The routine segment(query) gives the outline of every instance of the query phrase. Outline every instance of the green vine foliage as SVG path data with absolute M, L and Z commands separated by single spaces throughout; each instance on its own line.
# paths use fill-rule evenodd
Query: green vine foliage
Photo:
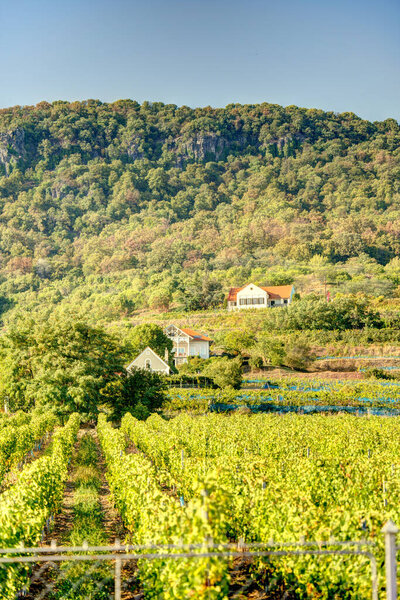
M 99 415 L 98 432 L 107 463 L 107 478 L 114 497 L 115 503 L 121 514 L 124 523 L 130 532 L 129 541 L 135 544 L 196 544 L 199 551 L 206 550 L 211 539 L 215 544 L 226 542 L 226 525 L 229 514 L 229 492 L 219 485 L 214 473 L 211 472 L 197 481 L 197 494 L 186 504 L 182 506 L 177 495 L 162 488 L 153 465 L 148 459 L 140 453 L 126 454 L 126 439 L 122 431 L 113 430 L 103 415 Z M 171 600 L 179 600 L 192 597 L 205 600 L 227 598 L 228 574 L 224 560 L 209 558 L 199 558 L 175 560 L 166 558 L 154 561 L 139 560 L 139 573 L 147 598 Z
M 7 426 L 0 429 L 0 482 L 5 474 L 22 461 L 28 452 L 43 441 L 44 436 L 47 436 L 53 429 L 57 421 L 55 416 L 50 410 L 43 414 L 37 413 L 27 414 L 28 422 L 19 424 L 11 419 L 5 419 Z
M 48 518 L 56 513 L 59 508 L 63 495 L 64 486 L 68 472 L 68 465 L 72 452 L 80 422 L 80 416 L 74 413 L 64 427 L 56 429 L 49 452 L 25 467 L 20 473 L 17 483 L 6 490 L 0 497 L 0 548 L 14 548 L 21 544 L 30 547 L 39 545 L 44 527 Z M 15 596 L 29 582 L 29 568 L 22 565 L 10 565 L 0 571 L 0 587 L 2 591 L 4 600 L 13 600 Z
M 306 541 L 353 540 L 367 540 L 374 543 L 379 565 L 383 559 L 382 526 L 390 518 L 399 522 L 400 480 L 397 456 L 399 452 L 399 419 L 359 418 L 347 415 L 330 416 L 272 415 L 249 416 L 237 414 L 229 416 L 210 414 L 195 417 L 183 413 L 168 422 L 155 414 L 145 422 L 136 421 L 130 414 L 124 417 L 121 428 L 142 454 L 141 460 L 151 460 L 149 477 L 157 487 L 174 490 L 189 504 L 199 501 L 199 482 L 212 472 L 219 494 L 224 496 L 223 506 L 229 507 L 228 514 L 220 524 L 227 540 L 243 538 L 248 542 L 267 542 L 271 539 L 278 543 L 290 544 L 304 536 Z M 297 556 L 280 558 L 260 563 L 260 573 L 268 567 L 302 598 L 368 600 L 371 593 L 371 581 L 368 561 L 361 557 L 340 557 L 318 558 Z

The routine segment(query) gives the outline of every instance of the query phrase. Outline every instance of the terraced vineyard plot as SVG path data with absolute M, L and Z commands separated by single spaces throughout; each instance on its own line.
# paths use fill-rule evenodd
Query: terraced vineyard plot
M 220 411 L 233 410 L 240 407 L 247 407 L 256 412 L 287 412 L 296 408 L 300 408 L 308 412 L 344 411 L 349 412 L 369 412 L 379 414 L 400 414 L 400 384 L 396 382 L 368 381 L 344 382 L 330 382 L 315 380 L 300 383 L 297 379 L 290 380 L 283 380 L 258 382 L 265 389 L 218 390 L 206 388 L 200 389 L 190 389 L 170 388 L 168 395 L 169 400 L 164 408 L 167 413 L 172 413 L 187 410 L 203 413 L 209 411 Z
M 301 554 L 309 542 L 322 542 L 313 549 L 343 550 L 337 541 L 360 542 L 362 552 L 372 551 L 379 561 L 381 593 L 383 585 L 383 537 L 380 529 L 389 518 L 400 523 L 400 418 L 337 416 L 224 414 L 212 413 L 197 417 L 183 412 L 171 421 L 154 414 L 144 422 L 126 414 L 118 430 L 101 415 L 97 427 L 102 454 L 98 451 L 95 430 L 80 431 L 75 452 L 74 447 L 80 418 L 74 416 L 64 428 L 56 430 L 47 453 L 22 469 L 17 484 L 0 495 L 0 546 L 39 545 L 48 518 L 59 510 L 67 476 L 71 484 L 70 522 L 61 536 L 49 535 L 63 545 L 112 544 L 116 536 L 126 538 L 123 530 L 117 532 L 114 519 L 106 519 L 103 492 L 104 470 L 116 505 L 128 533 L 125 541 L 158 554 L 158 559 L 129 561 L 122 570 L 122 599 L 139 597 L 162 600 L 200 600 L 255 599 L 371 600 L 371 563 L 366 555 L 316 556 Z M 39 585 L 31 586 L 29 598 L 48 598 L 52 600 L 83 598 L 112 598 L 114 581 L 111 562 L 73 566 L 68 555 L 66 566 L 50 570 L 51 594 L 43 596 Z M 1 600 L 12 600 L 32 579 L 31 569 L 18 565 L 0 569 Z M 299 538 L 303 539 L 300 554 L 239 559 L 220 554 L 231 544 L 230 549 L 251 549 L 274 540 L 276 551 L 298 551 Z M 170 558 L 168 544 L 179 557 Z

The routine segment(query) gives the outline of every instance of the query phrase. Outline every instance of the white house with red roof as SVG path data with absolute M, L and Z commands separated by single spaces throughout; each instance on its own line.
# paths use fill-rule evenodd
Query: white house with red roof
M 245 286 L 237 288 L 231 288 L 228 295 L 227 302 L 228 311 L 255 308 L 257 309 L 269 307 L 290 305 L 295 290 L 293 285 L 269 286 L 260 286 L 250 283 Z
M 173 341 L 173 347 L 172 351 L 174 358 L 175 365 L 181 364 L 187 362 L 189 357 L 199 357 L 203 359 L 208 359 L 210 355 L 210 345 L 212 341 L 210 338 L 198 332 L 188 328 L 180 328 L 174 325 L 169 325 L 165 330 L 165 334 Z

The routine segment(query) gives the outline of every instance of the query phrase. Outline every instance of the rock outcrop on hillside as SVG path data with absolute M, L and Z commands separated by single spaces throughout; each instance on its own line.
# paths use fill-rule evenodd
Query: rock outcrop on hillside
M 19 160 L 25 157 L 26 153 L 25 148 L 25 130 L 21 127 L 11 131 L 0 132 L 0 172 L 2 167 L 6 175 L 10 174 L 11 165 L 17 165 Z

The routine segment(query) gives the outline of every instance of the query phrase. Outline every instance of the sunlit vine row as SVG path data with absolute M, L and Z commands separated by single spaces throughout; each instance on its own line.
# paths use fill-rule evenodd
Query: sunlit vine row
M 100 416 L 98 424 L 98 433 L 107 464 L 107 478 L 117 507 L 127 528 L 130 532 L 129 540 L 135 544 L 181 545 L 186 544 L 197 544 L 199 551 L 206 549 L 210 539 L 217 544 L 227 541 L 226 534 L 226 523 L 229 516 L 230 496 L 217 482 L 212 472 L 197 481 L 198 489 L 192 500 L 187 503 L 182 503 L 173 491 L 167 488 L 161 489 L 152 463 L 140 453 L 127 453 L 125 437 L 122 432 L 113 429 L 104 416 Z M 171 560 L 167 559 L 154 561 L 139 561 L 139 574 L 147 598 L 156 598 L 166 600 L 180 600 L 190 598 L 213 600 L 226 598 L 228 575 L 227 564 L 222 560 L 196 558 L 190 559 Z
M 388 518 L 400 521 L 400 419 L 360 418 L 347 415 L 330 416 L 268 415 L 238 415 L 226 416 L 213 414 L 197 417 L 182 414 L 169 422 L 158 416 L 152 416 L 143 424 L 129 415 L 123 418 L 122 428 L 139 450 L 153 462 L 158 480 L 173 489 L 187 501 L 197 497 L 197 481 L 209 472 L 217 473 L 219 485 L 230 495 L 230 516 L 225 523 L 227 536 L 234 539 L 243 537 L 249 542 L 266 542 L 271 538 L 279 542 L 292 542 L 302 536 L 309 540 L 328 540 L 332 535 L 338 540 L 360 540 L 365 538 L 377 543 L 377 553 L 381 552 L 381 527 Z M 336 592 L 342 598 L 354 597 L 354 585 L 359 598 L 369 598 L 370 584 L 368 565 L 360 559 L 327 559 L 318 561 L 307 558 L 292 558 L 274 562 L 275 566 L 290 586 L 294 586 L 305 598 L 311 591 L 321 598 L 333 598 Z
M 22 543 L 27 547 L 39 545 L 46 522 L 58 509 L 63 496 L 63 491 L 68 471 L 68 465 L 80 422 L 80 415 L 74 414 L 63 428 L 56 429 L 49 452 L 28 465 L 21 471 L 17 483 L 6 490 L 0 497 L 0 548 L 14 548 Z M 15 598 L 15 594 L 28 582 L 29 569 L 21 565 L 7 565 L 0 568 L 0 588 L 2 593 L 1 600 L 10 600 Z
M 5 474 L 15 466 L 22 462 L 27 453 L 36 447 L 39 448 L 44 441 L 44 437 L 52 431 L 57 421 L 55 415 L 51 412 L 47 412 L 43 414 L 37 413 L 30 414 L 27 423 L 24 418 L 22 424 L 11 420 L 6 427 L 0 429 L 0 483 Z

